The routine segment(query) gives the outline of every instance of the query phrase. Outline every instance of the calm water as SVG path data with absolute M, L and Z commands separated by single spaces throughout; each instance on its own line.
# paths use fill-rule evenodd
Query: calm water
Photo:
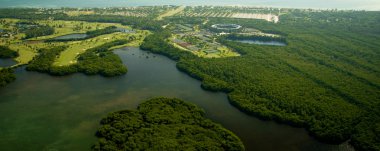
M 96 141 L 94 134 L 99 124 L 100 119 L 110 112 L 125 109 L 134 109 L 143 100 L 158 96 L 177 97 L 196 104 L 205 109 L 208 117 L 236 133 L 243 141 L 247 150 L 264 151 L 348 151 L 352 150 L 347 144 L 337 145 L 329 145 L 320 143 L 309 137 L 304 129 L 281 125 L 274 122 L 262 121 L 242 113 L 228 103 L 226 94 L 205 91 L 200 88 L 200 82 L 177 70 L 175 66 L 175 62 L 165 57 L 147 53 L 135 48 L 123 48 L 115 51 L 123 60 L 128 67 L 127 75 L 114 78 L 106 78 L 98 76 L 87 76 L 80 74 L 62 77 L 55 77 L 44 74 L 26 71 L 20 68 L 16 70 L 17 80 L 6 87 L 0 90 L 0 151 L 20 150 L 24 151 L 45 150 L 89 150 L 90 146 Z
M 252 40 L 232 40 L 234 41 L 244 43 L 251 44 L 264 45 L 279 46 L 286 46 L 286 43 L 277 41 L 268 41 Z
M 7 67 L 17 64 L 17 62 L 12 59 L 0 59 L 0 67 Z
M 0 0 L 0 7 L 116 7 L 139 6 L 164 5 L 233 5 L 256 6 L 283 7 L 298 8 L 315 8 L 332 9 L 336 8 L 341 9 L 357 9 L 376 10 L 380 10 L 380 0 L 206 0 L 208 1 L 202 0 L 79 0 L 64 0 L 66 1 L 58 0 Z
M 86 38 L 87 36 L 87 34 L 77 33 L 73 34 L 70 34 L 57 37 L 56 37 L 52 39 L 60 40 L 75 39 Z
M 52 39 L 61 40 L 76 39 L 86 38 L 88 35 L 84 33 L 73 33 L 75 34 L 71 34 L 60 36 L 54 38 Z M 120 32 L 129 33 L 133 33 L 134 31 L 122 28 L 117 28 L 116 30 Z
M 117 29 L 116 27 L 116 31 L 126 33 L 134 33 L 135 31 L 123 28 L 118 27 Z

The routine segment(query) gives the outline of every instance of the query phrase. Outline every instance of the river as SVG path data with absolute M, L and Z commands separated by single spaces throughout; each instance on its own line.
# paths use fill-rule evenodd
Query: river
M 162 56 L 142 51 L 138 48 L 129 47 L 115 50 L 128 68 L 128 73 L 124 76 L 109 78 L 98 76 L 88 76 L 81 74 L 74 74 L 69 76 L 57 77 L 39 73 L 26 71 L 22 68 L 16 69 L 17 80 L 4 88 L 0 89 L 0 151 L 21 150 L 25 151 L 32 150 L 89 150 L 91 145 L 96 142 L 95 133 L 99 125 L 100 119 L 110 112 L 126 109 L 135 109 L 142 101 L 152 97 L 164 96 L 169 97 L 176 97 L 196 104 L 205 109 L 207 117 L 229 129 L 239 136 L 245 144 L 247 150 L 264 151 L 347 151 L 354 150 L 346 143 L 339 145 L 330 145 L 318 142 L 307 134 L 306 130 L 268 121 L 262 121 L 254 117 L 245 114 L 229 104 L 226 94 L 206 91 L 200 88 L 200 82 L 177 70 L 174 61 Z
M 62 40 L 77 39 L 82 39 L 87 37 L 88 36 L 87 34 L 79 33 L 74 33 L 76 34 L 71 34 L 60 36 L 53 38 L 55 40 Z
M 7 67 L 17 64 L 17 62 L 12 59 L 4 59 L 0 58 L 0 67 Z

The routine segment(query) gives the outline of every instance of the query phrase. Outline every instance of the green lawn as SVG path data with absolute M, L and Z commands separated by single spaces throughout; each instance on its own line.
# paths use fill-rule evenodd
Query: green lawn
M 69 45 L 68 49 L 62 52 L 60 56 L 56 60 L 54 64 L 52 65 L 59 66 L 63 66 L 72 64 L 76 63 L 77 57 L 78 55 L 83 53 L 87 50 L 91 48 L 96 47 L 108 42 L 115 41 L 113 40 L 127 39 L 131 36 L 133 36 L 137 37 L 141 34 L 144 38 L 146 36 L 143 34 L 147 32 L 141 33 L 131 34 L 125 33 L 121 33 L 117 33 L 109 34 L 100 36 L 93 38 L 81 41 L 67 42 L 60 42 L 61 45 Z M 141 40 L 136 40 L 131 43 L 132 44 L 122 45 L 125 46 L 138 46 L 141 42 Z M 120 48 L 120 46 L 118 47 L 114 47 L 116 48 Z
M 55 34 L 53 35 L 43 36 L 30 39 L 31 40 L 43 40 L 51 38 L 69 34 L 76 33 L 84 33 L 88 31 L 99 29 L 102 29 L 111 26 L 115 26 L 127 29 L 132 29 L 128 26 L 124 26 L 120 24 L 114 23 L 98 23 L 79 21 L 63 21 L 59 20 L 57 21 L 45 20 L 41 20 L 43 21 L 38 21 L 37 23 L 51 26 L 55 28 Z
M 102 45 L 102 44 L 116 40 L 123 39 L 128 39 L 133 36 L 133 41 L 125 45 L 114 47 L 110 49 L 120 48 L 126 46 L 130 46 L 137 47 L 142 44 L 143 39 L 151 32 L 138 30 L 134 33 L 122 33 L 120 32 L 104 35 L 81 41 L 61 42 L 48 43 L 38 42 L 31 42 L 23 41 L 22 38 L 26 35 L 22 33 L 18 33 L 9 38 L 0 38 L 0 45 L 5 45 L 10 47 L 11 49 L 19 52 L 20 56 L 14 59 L 20 64 L 26 64 L 33 59 L 33 58 L 37 53 L 39 49 L 48 47 L 65 45 L 69 46 L 68 49 L 61 53 L 61 55 L 55 61 L 54 65 L 59 66 L 69 65 L 75 63 L 76 63 L 76 57 L 80 54 L 91 48 Z M 105 28 L 111 26 L 115 26 L 131 30 L 131 27 L 115 23 L 94 23 L 78 21 L 45 20 L 35 21 L 39 24 L 51 26 L 55 28 L 55 34 L 51 35 L 38 37 L 27 40 L 44 40 L 59 36 L 75 33 L 84 33 L 88 31 Z M 3 19 L 10 25 L 6 26 L 0 23 L 0 28 L 9 30 L 16 31 L 15 24 L 22 20 L 16 19 Z

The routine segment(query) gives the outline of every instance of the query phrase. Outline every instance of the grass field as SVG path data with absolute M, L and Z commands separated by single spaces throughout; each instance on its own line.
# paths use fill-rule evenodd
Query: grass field
M 4 45 L 8 46 L 13 50 L 18 51 L 19 55 L 19 57 L 15 58 L 15 61 L 17 61 L 19 66 L 21 64 L 26 64 L 31 60 L 32 60 L 36 53 L 39 46 L 32 46 L 23 42 L 21 39 L 26 35 L 22 33 L 16 33 L 18 34 L 13 34 L 11 37 L 7 38 L 0 38 L 0 45 Z M 21 20 L 18 19 L 1 19 L 6 22 L 0 24 L 0 28 L 12 31 L 16 31 L 15 23 L 16 23 Z
M 4 45 L 8 46 L 13 50 L 18 51 L 20 56 L 14 59 L 18 62 L 18 65 L 22 64 L 26 64 L 33 59 L 33 58 L 37 53 L 39 49 L 48 47 L 65 45 L 69 46 L 68 49 L 62 52 L 61 56 L 58 57 L 54 64 L 54 65 L 59 66 L 69 65 L 76 62 L 76 57 L 80 54 L 91 48 L 104 44 L 104 43 L 120 39 L 131 39 L 132 41 L 126 45 L 118 46 L 111 49 L 120 48 L 126 46 L 131 46 L 138 47 L 142 42 L 146 35 L 151 33 L 148 31 L 142 31 L 138 30 L 133 33 L 126 33 L 118 32 L 110 34 L 104 35 L 81 41 L 62 42 L 46 43 L 42 42 L 42 40 L 46 40 L 52 38 L 64 35 L 76 33 L 84 33 L 88 31 L 105 28 L 111 26 L 115 26 L 126 29 L 132 29 L 128 26 L 124 26 L 120 24 L 112 23 L 94 23 L 78 21 L 59 21 L 48 20 L 34 21 L 37 23 L 43 25 L 48 25 L 55 28 L 55 33 L 52 35 L 38 37 L 26 40 L 21 40 L 26 34 L 19 33 L 15 25 L 15 24 L 21 20 L 18 19 L 2 19 L 6 22 L 0 24 L 0 29 L 6 29 L 11 31 L 15 34 L 8 38 L 0 38 L 0 45 Z
M 114 49 L 126 46 L 134 46 L 138 47 L 141 43 L 144 36 L 145 37 L 148 32 L 139 32 L 134 34 L 120 33 L 116 33 L 104 35 L 93 38 L 87 40 L 64 43 L 60 42 L 59 45 L 69 45 L 68 49 L 62 52 L 60 56 L 56 60 L 54 64 L 52 65 L 59 66 L 63 66 L 72 64 L 76 63 L 77 57 L 78 55 L 83 53 L 87 50 L 91 48 L 96 47 L 108 42 L 121 39 L 129 39 L 129 37 L 133 37 L 131 36 L 137 37 L 141 36 L 141 38 L 135 40 L 128 44 L 115 47 L 111 48 Z
M 19 53 L 19 57 L 15 58 L 15 61 L 19 62 L 17 63 L 20 64 L 27 64 L 30 60 L 34 59 L 33 58 L 36 54 L 37 53 L 36 50 L 34 50 L 24 45 L 10 45 L 10 48 L 14 50 L 18 50 Z
M 38 37 L 30 39 L 31 40 L 43 40 L 52 38 L 56 37 L 73 33 L 84 33 L 88 31 L 99 29 L 102 29 L 110 26 L 114 26 L 126 29 L 132 29 L 128 26 L 124 26 L 120 24 L 112 23 L 98 23 L 78 21 L 56 21 L 48 20 L 44 20 L 42 21 L 38 21 L 37 23 L 51 26 L 55 28 L 55 34 L 51 35 Z

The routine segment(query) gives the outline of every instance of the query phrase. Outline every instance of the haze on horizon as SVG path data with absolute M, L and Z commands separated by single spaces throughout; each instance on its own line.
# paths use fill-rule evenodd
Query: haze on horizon
M 64 0 L 66 1 L 58 0 L 0 0 L 0 7 L 47 7 L 51 8 L 62 7 L 117 7 L 140 6 L 165 5 L 213 5 L 224 6 L 228 5 L 241 6 L 273 7 L 294 8 L 303 8 L 326 9 L 343 9 L 366 10 L 380 10 L 380 0 L 210 0 L 206 1 L 200 0 L 79 0 Z

